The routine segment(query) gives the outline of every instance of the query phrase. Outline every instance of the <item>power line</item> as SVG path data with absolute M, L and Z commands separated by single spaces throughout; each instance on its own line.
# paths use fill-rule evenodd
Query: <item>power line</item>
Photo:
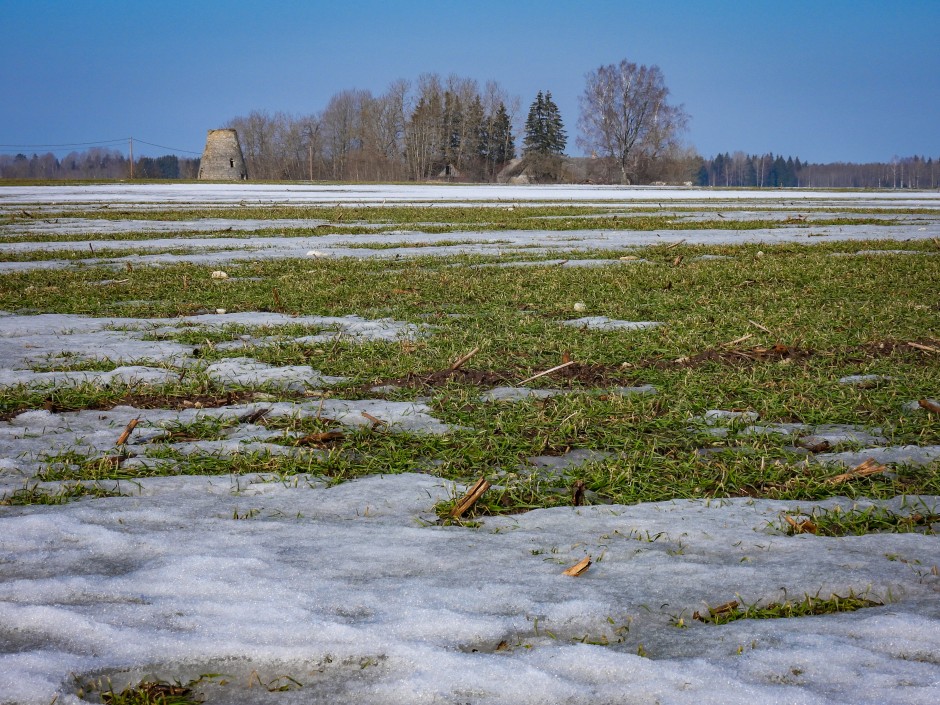
M 138 138 L 134 138 L 134 142 L 140 142 L 140 143 L 176 152 L 182 152 L 192 154 L 197 154 L 201 155 L 203 153 L 195 151 L 188 150 L 160 145 L 145 141 Z
M 0 143 L 0 152 L 7 153 L 6 150 L 11 149 L 54 149 L 58 150 L 79 147 L 106 145 L 125 143 L 132 139 L 137 142 L 169 151 L 197 155 L 201 155 L 202 152 L 166 146 L 157 144 L 137 138 L 126 137 L 116 139 L 85 142 L 51 144 L 4 144 Z
M 125 137 L 116 139 L 87 142 L 56 144 L 0 144 L 0 147 L 9 148 L 65 148 L 81 146 L 87 146 L 125 142 L 130 138 Z

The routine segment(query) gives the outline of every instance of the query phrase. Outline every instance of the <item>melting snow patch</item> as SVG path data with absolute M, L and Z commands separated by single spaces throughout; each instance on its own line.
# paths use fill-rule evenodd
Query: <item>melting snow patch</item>
M 429 525 L 435 504 L 456 492 L 452 484 L 420 474 L 366 478 L 332 487 L 260 482 L 261 478 L 167 478 L 142 480 L 134 496 L 71 503 L 60 507 L 23 507 L 0 514 L 0 551 L 5 567 L 0 586 L 0 691 L 6 701 L 32 705 L 80 705 L 73 676 L 112 675 L 117 690 L 148 675 L 173 681 L 209 672 L 226 673 L 229 683 L 207 687 L 208 704 L 273 702 L 266 688 L 247 688 L 253 670 L 266 682 L 285 674 L 307 686 L 277 698 L 324 697 L 334 703 L 490 702 L 496 704 L 631 702 L 703 703 L 932 703 L 939 695 L 940 612 L 936 609 L 937 578 L 927 569 L 940 559 L 934 539 L 914 534 L 835 538 L 782 535 L 780 513 L 795 511 L 794 503 L 732 499 L 717 503 L 679 501 L 631 506 L 568 507 L 484 519 L 480 530 Z M 876 600 L 895 599 L 890 607 L 804 618 L 738 621 L 721 627 L 692 621 L 691 612 L 735 598 L 762 603 L 852 591 Z M 578 579 L 561 572 L 586 555 L 604 558 Z M 839 501 L 801 504 L 799 511 L 838 505 Z M 885 559 L 885 554 L 902 556 L 908 564 Z M 920 498 L 935 512 L 937 498 Z M 897 501 L 874 504 L 897 509 Z M 687 629 L 674 626 L 683 614 Z
M 384 428 L 392 432 L 443 434 L 455 429 L 434 418 L 426 404 L 418 402 L 394 402 L 382 400 L 361 400 L 355 401 L 327 399 L 300 403 L 287 402 L 240 404 L 216 408 L 173 410 L 147 409 L 119 406 L 107 411 L 86 411 L 55 413 L 42 410 L 27 411 L 0 423 L 0 445 L 9 461 L 0 467 L 0 489 L 36 473 L 45 465 L 66 453 L 95 459 L 113 453 L 117 438 L 132 419 L 140 421 L 125 447 L 128 451 L 140 455 L 153 454 L 159 446 L 172 449 L 180 445 L 167 438 L 168 429 L 184 427 L 205 419 L 234 422 L 263 409 L 267 418 L 299 416 L 328 418 L 344 426 L 370 426 L 375 423 L 363 413 L 380 420 Z M 246 430 L 222 429 L 219 433 L 225 440 L 237 442 L 271 438 L 249 424 Z M 214 451 L 212 446 L 205 446 L 210 456 Z M 198 447 L 201 441 L 196 441 L 192 447 Z
M 230 387 L 275 387 L 292 391 L 304 391 L 318 387 L 331 385 L 344 381 L 348 378 L 324 375 L 308 366 L 273 366 L 249 358 L 242 357 L 238 358 L 229 358 L 210 364 L 205 371 L 210 378 Z
M 589 316 L 572 320 L 562 321 L 562 325 L 597 330 L 634 330 L 660 326 L 662 322 L 635 322 L 611 319 L 605 316 Z
M 496 387 L 480 395 L 481 401 L 518 401 L 531 398 L 546 398 L 559 395 L 574 394 L 592 394 L 596 395 L 615 394 L 626 396 L 633 395 L 648 395 L 657 393 L 656 388 L 650 384 L 634 387 L 615 387 L 608 389 L 585 390 L 581 389 L 543 389 L 523 387 Z
M 891 381 L 895 378 L 885 375 L 869 374 L 863 375 L 851 375 L 843 377 L 838 380 L 839 384 L 852 386 L 867 387 L 875 386 L 883 382 Z
M 759 414 L 751 411 L 743 412 L 720 410 L 707 410 L 702 417 L 697 417 L 692 421 L 703 421 L 706 425 L 713 426 L 723 423 L 746 422 L 756 422 L 759 418 Z
M 562 476 L 569 470 L 578 468 L 591 463 L 600 462 L 615 455 L 611 452 L 587 449 L 573 449 L 561 455 L 555 456 L 535 456 L 527 459 L 527 464 L 536 468 L 539 474 L 546 477 L 558 478 Z
M 896 465 L 922 467 L 932 463 L 940 458 L 940 445 L 923 446 L 911 445 L 879 447 L 866 448 L 856 451 L 848 451 L 836 453 L 822 453 L 814 456 L 814 462 L 826 465 L 840 465 L 848 467 L 855 467 L 869 459 L 874 459 L 875 462 L 886 465 Z
M 347 335 L 352 341 L 363 340 L 394 341 L 418 336 L 426 327 L 390 319 L 369 320 L 356 315 L 340 316 L 292 316 L 276 313 L 240 312 L 236 313 L 213 313 L 173 319 L 97 318 L 67 314 L 11 315 L 0 317 L 0 368 L 15 369 L 38 363 L 54 362 L 64 357 L 66 362 L 78 359 L 108 359 L 118 361 L 153 361 L 181 364 L 192 355 L 193 346 L 166 340 L 145 340 L 146 337 L 171 336 L 201 328 L 214 329 L 237 326 L 275 329 L 284 326 L 302 326 L 330 331 L 291 339 L 300 343 L 321 342 Z M 275 341 L 265 337 L 261 342 Z M 241 338 L 235 345 L 245 344 Z
M 101 387 L 113 384 L 128 385 L 151 385 L 166 384 L 177 378 L 180 374 L 176 371 L 142 366 L 122 366 L 109 371 L 34 372 L 26 370 L 18 370 L 0 369 L 0 388 L 22 385 L 33 387 L 68 387 L 86 384 L 92 384 Z

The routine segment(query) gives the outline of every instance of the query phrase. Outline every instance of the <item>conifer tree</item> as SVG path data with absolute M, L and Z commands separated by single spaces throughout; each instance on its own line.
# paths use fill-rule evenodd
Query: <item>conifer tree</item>
M 550 92 L 546 92 L 544 101 L 545 119 L 545 148 L 547 153 L 560 155 L 563 154 L 566 146 L 567 136 L 558 107 L 552 99 Z
M 532 153 L 539 154 L 545 153 L 546 145 L 546 133 L 545 102 L 543 93 L 539 91 L 535 100 L 530 107 L 525 125 L 525 134 L 523 142 L 523 149 L 526 154 Z
M 489 149 L 490 161 L 495 165 L 501 165 L 513 160 L 516 156 L 514 140 L 511 122 L 508 112 L 503 102 L 500 102 L 497 110 L 491 122 L 492 126 L 489 135 Z
M 550 92 L 544 93 L 540 91 L 530 108 L 525 127 L 524 150 L 525 154 L 545 156 L 554 155 L 559 156 L 563 154 L 566 145 L 567 137 L 558 107 L 552 99 Z

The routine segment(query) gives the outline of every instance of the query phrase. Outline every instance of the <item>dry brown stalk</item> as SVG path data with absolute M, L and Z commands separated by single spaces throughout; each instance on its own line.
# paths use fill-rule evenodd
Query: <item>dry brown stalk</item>
M 116 443 L 118 446 L 126 444 L 131 434 L 139 423 L 139 418 L 133 418 L 127 425 L 124 430 L 121 434 Z
M 574 364 L 575 364 L 575 361 L 568 361 L 532 376 L 518 383 L 518 387 L 539 378 L 555 372 Z
M 457 370 L 479 352 L 480 348 L 475 346 L 471 351 L 457 359 L 449 368 L 452 372 L 453 371 Z
M 739 605 L 739 601 L 733 600 L 713 608 L 709 607 L 708 610 L 708 617 L 703 616 L 700 612 L 697 611 L 692 614 L 693 619 L 701 621 L 706 621 L 710 618 L 730 613 L 736 610 Z
M 673 266 L 678 266 L 683 261 L 684 257 L 683 255 L 678 255 L 672 262 Z
M 365 411 L 361 411 L 361 415 L 372 423 L 374 428 L 381 425 L 386 425 L 386 422 Z
M 732 341 L 723 344 L 723 347 L 732 347 L 735 345 L 745 341 L 753 337 L 753 334 L 748 333 Z
M 253 424 L 262 419 L 270 410 L 270 408 L 261 408 L 242 416 L 238 419 L 240 423 Z
M 940 404 L 932 401 L 925 398 L 923 398 L 918 401 L 918 405 L 922 408 L 930 412 L 940 414 Z
M 666 246 L 664 249 L 666 251 L 670 250 L 686 242 L 686 238 Z
M 308 434 L 295 441 L 295 445 L 318 445 L 337 440 L 342 440 L 345 436 L 342 431 L 327 431 Z
M 584 504 L 585 484 L 583 480 L 577 480 L 574 484 L 572 490 L 572 502 L 574 506 L 581 506 Z
M 924 351 L 933 353 L 940 354 L 940 348 L 937 348 L 914 342 L 908 342 L 907 345 L 916 349 Z
M 828 482 L 831 484 L 837 484 L 849 480 L 868 476 L 886 471 L 887 467 L 876 462 L 873 458 L 869 458 L 848 472 L 829 478 Z
M 587 556 L 574 565 L 563 571 L 563 574 L 574 577 L 578 577 L 584 574 L 592 564 L 591 556 Z
M 767 333 L 772 335 L 773 333 L 772 331 L 763 325 L 755 321 L 748 319 L 748 322 L 763 331 Z
M 453 518 L 459 518 L 471 508 L 472 508 L 490 486 L 490 484 L 485 478 L 481 477 L 457 503 L 451 511 L 450 516 Z
M 798 522 L 791 517 L 785 515 L 784 518 L 793 529 L 795 534 L 806 533 L 817 534 L 817 528 L 815 524 L 808 519 L 803 520 Z

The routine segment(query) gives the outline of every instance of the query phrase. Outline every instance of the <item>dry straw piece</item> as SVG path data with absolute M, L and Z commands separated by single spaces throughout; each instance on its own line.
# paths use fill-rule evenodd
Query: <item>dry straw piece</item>
M 587 556 L 574 565 L 563 571 L 563 574 L 574 577 L 578 577 L 584 574 L 588 570 L 592 563 L 592 559 L 591 556 Z
M 848 472 L 834 476 L 828 479 L 829 484 L 837 484 L 849 480 L 876 474 L 886 471 L 887 467 L 876 462 L 873 458 L 869 458 Z
M 450 516 L 453 518 L 459 518 L 471 508 L 482 496 L 486 490 L 490 488 L 490 483 L 481 477 L 457 503 L 451 511 Z
M 139 423 L 139 418 L 134 418 L 129 422 L 124 430 L 118 439 L 116 443 L 118 446 L 126 444 L 131 434 Z

